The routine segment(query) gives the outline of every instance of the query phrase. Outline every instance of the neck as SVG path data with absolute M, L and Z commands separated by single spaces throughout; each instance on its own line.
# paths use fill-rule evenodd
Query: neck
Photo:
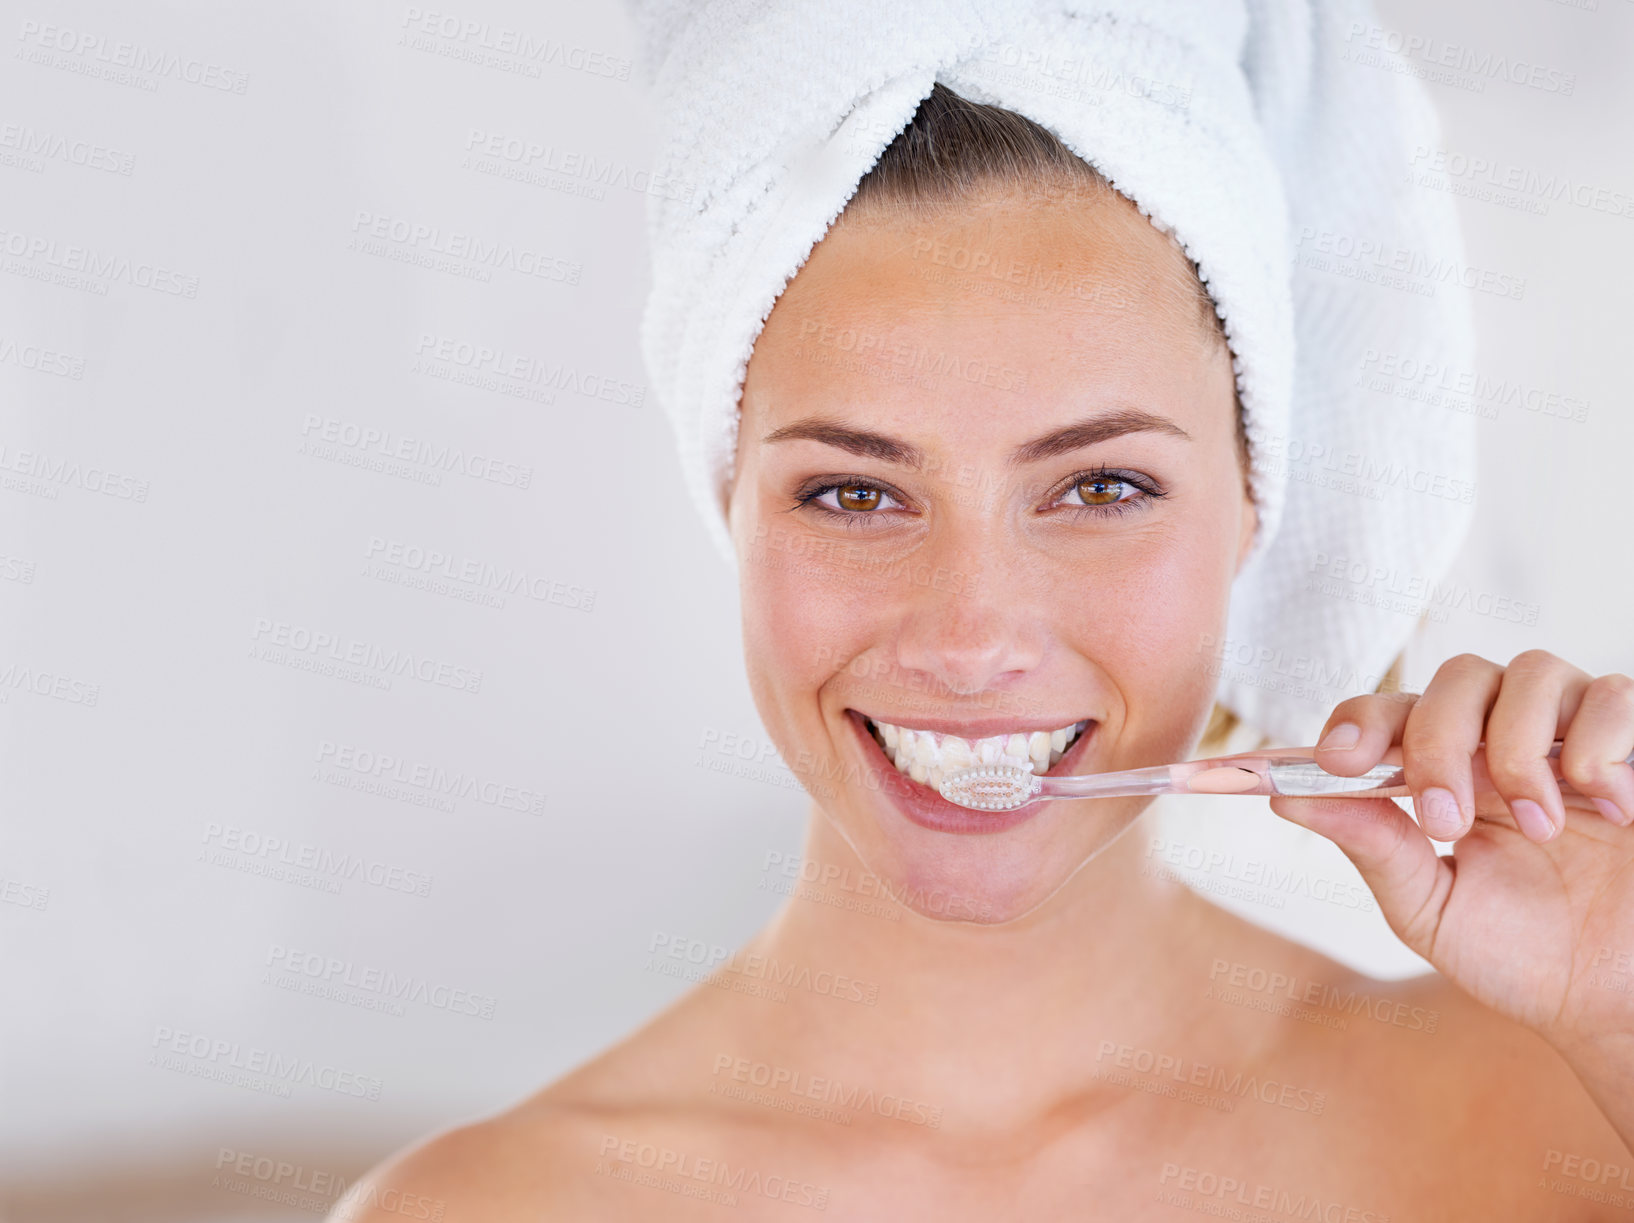
M 743 1040 L 807 1079 L 817 1076 L 942 1107 L 953 1124 L 967 1115 L 977 1129 L 1046 1112 L 1067 1094 L 1126 1093 L 1126 1088 L 1104 1086 L 1100 1076 L 1114 1064 L 1107 1044 L 1200 1055 L 1208 958 L 1207 906 L 1171 878 L 1144 871 L 1145 817 L 1136 820 L 1033 913 L 1000 926 L 931 919 L 890 901 L 859 858 L 816 809 L 808 825 L 805 860 L 838 868 L 801 886 L 738 958 L 760 955 L 814 988 L 787 988 L 782 1003 L 764 1001 L 744 1008 Z

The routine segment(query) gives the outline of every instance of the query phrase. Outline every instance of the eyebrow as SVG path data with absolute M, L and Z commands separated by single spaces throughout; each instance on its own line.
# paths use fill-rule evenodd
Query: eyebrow
M 1033 463 L 1136 432 L 1157 432 L 1193 441 L 1189 434 L 1171 419 L 1134 408 L 1123 408 L 1081 420 L 1016 447 L 1009 460 L 1012 465 Z M 761 439 L 764 444 L 793 440 L 812 440 L 863 457 L 913 468 L 922 468 L 926 457 L 919 448 L 891 436 L 826 418 L 808 418 L 770 432 Z

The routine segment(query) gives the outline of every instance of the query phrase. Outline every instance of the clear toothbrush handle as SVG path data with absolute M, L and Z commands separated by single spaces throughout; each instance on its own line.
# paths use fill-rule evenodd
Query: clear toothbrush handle
M 1289 756 L 1267 759 L 1264 771 L 1270 782 L 1268 793 L 1292 796 L 1346 795 L 1356 797 L 1410 797 L 1411 791 L 1405 783 L 1405 772 L 1400 762 L 1400 746 L 1395 744 L 1381 764 L 1356 777 L 1339 776 L 1326 771 L 1312 759 Z M 1482 739 L 1471 761 L 1474 788 L 1477 793 L 1495 790 L 1485 766 L 1485 743 Z M 1580 793 L 1559 773 L 1558 760 L 1564 741 L 1556 739 L 1546 756 L 1562 793 L 1574 796 Z M 1625 761 L 1634 766 L 1634 754 Z
M 1048 797 L 1075 798 L 1171 794 L 1184 787 L 1177 785 L 1176 769 L 1181 766 L 1162 765 L 1102 774 L 1091 774 L 1035 777 L 1032 781 L 1032 793 Z
M 1315 761 L 1312 748 L 1276 748 L 1103 774 L 1038 776 L 1015 767 L 978 767 L 953 776 L 940 785 L 941 793 L 952 802 L 978 809 L 1009 810 L 1035 798 L 1084 798 L 1189 793 L 1292 796 L 1411 797 L 1401 759 L 1401 745 L 1392 745 L 1378 765 L 1357 777 L 1330 774 Z M 1481 740 L 1471 759 L 1472 779 L 1477 795 L 1495 791 L 1485 764 L 1485 740 Z M 1546 757 L 1563 794 L 1580 795 L 1559 772 L 1558 758 L 1564 742 L 1556 739 Z M 1626 762 L 1634 766 L 1634 754 Z

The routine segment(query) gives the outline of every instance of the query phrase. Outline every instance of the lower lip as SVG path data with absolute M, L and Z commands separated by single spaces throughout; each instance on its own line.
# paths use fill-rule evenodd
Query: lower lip
M 913 823 L 934 831 L 959 834 L 989 834 L 1003 831 L 1016 826 L 1040 813 L 1049 801 L 1040 799 L 1008 811 L 993 812 L 973 810 L 948 801 L 935 790 L 898 771 L 869 731 L 865 717 L 853 710 L 847 710 L 846 715 L 853 724 L 870 767 L 883 779 L 880 789 L 896 810 Z M 1067 774 L 1098 729 L 1099 722 L 1092 722 L 1051 769 L 1052 776 Z

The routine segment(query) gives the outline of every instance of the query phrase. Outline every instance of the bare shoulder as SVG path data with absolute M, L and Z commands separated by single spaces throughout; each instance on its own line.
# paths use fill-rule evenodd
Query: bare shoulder
M 507 1112 L 436 1133 L 388 1158 L 355 1184 L 334 1208 L 329 1223 L 404 1223 L 406 1218 L 458 1223 L 467 1220 L 501 1223 L 513 1219 L 538 1220 L 541 1210 L 572 1207 L 581 1211 L 596 1206 L 594 1121 L 579 1108 L 538 1097 Z
M 1446 1057 L 1448 1078 L 1473 1102 L 1476 1118 L 1488 1122 L 1501 1118 L 1538 1158 L 1535 1168 L 1545 1170 L 1550 1162 L 1546 1150 L 1574 1149 L 1585 1154 L 1597 1147 L 1602 1156 L 1609 1149 L 1626 1154 L 1618 1136 L 1568 1064 L 1539 1034 L 1489 1009 L 1438 974 L 1432 972 L 1403 983 L 1441 1014 L 1450 1051 Z
M 442 1223 L 505 1223 L 513 1219 L 536 1223 L 542 1217 L 613 1219 L 639 1216 L 654 1205 L 643 1185 L 648 1167 L 659 1168 L 662 1155 L 711 1120 L 672 1082 L 681 1033 L 692 1026 L 693 999 L 687 996 L 634 1033 L 516 1105 L 496 1115 L 439 1132 L 399 1152 L 369 1172 L 334 1208 L 329 1223 L 399 1223 L 416 1218 Z
M 1435 971 L 1400 979 L 1378 979 L 1233 915 L 1217 920 L 1218 941 L 1211 939 L 1207 995 L 1249 1031 L 1254 1011 L 1273 1037 L 1267 1052 L 1285 1074 L 1324 1096 L 1324 1113 L 1315 1125 L 1378 1183 L 1385 1167 L 1401 1200 L 1443 1208 L 1454 1217 L 1541 1217 L 1565 1221 L 1603 1219 L 1606 1186 L 1596 1179 L 1630 1168 L 1629 1152 L 1569 1066 L 1539 1035 L 1481 1004 Z

